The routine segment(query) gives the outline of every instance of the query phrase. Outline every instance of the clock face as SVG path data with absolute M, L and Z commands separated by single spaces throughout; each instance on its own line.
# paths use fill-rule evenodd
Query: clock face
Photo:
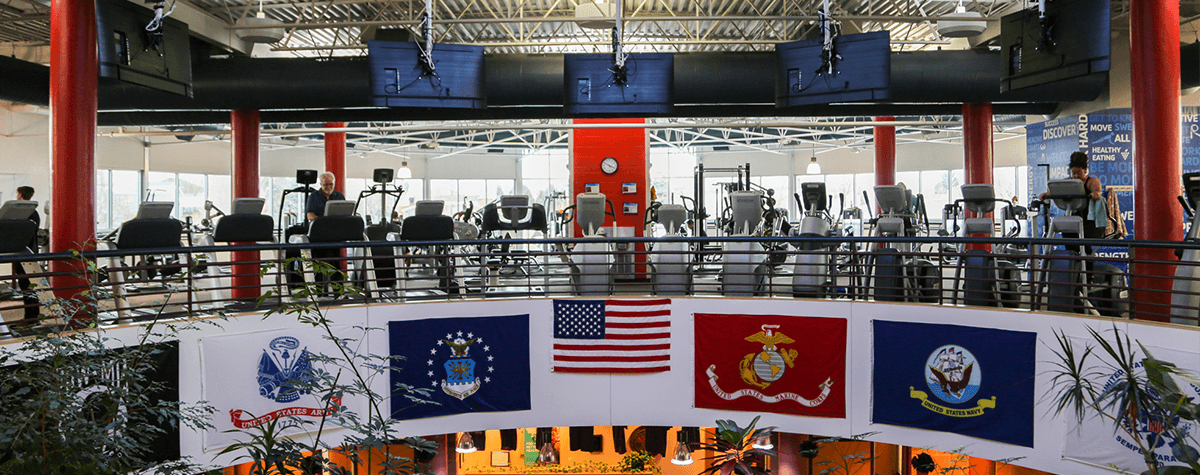
M 607 157 L 602 160 L 601 164 L 601 171 L 607 174 L 611 174 L 615 173 L 618 169 L 618 162 L 615 158 L 611 157 Z

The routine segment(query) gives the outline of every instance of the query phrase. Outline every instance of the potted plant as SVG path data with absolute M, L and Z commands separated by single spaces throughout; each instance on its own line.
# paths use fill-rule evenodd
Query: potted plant
M 927 453 L 922 453 L 913 457 L 911 461 L 914 470 L 921 474 L 928 474 L 937 468 L 937 467 L 931 456 Z
M 744 428 L 738 426 L 733 420 L 716 420 L 717 429 L 712 433 L 715 443 L 696 443 L 698 449 L 714 451 L 716 454 L 705 459 L 713 462 L 713 466 L 701 472 L 700 475 L 719 471 L 720 475 L 729 475 L 735 472 L 739 475 L 765 475 L 766 472 L 750 463 L 752 457 L 763 456 L 772 457 L 776 456 L 775 450 L 755 448 L 752 442 L 763 437 L 768 437 L 772 435 L 774 427 L 754 429 L 761 416 L 754 418 L 748 427 Z

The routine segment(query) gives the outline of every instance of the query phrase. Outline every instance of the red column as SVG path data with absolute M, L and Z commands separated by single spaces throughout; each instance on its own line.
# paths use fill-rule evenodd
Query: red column
M 965 103 L 962 107 L 965 184 L 993 184 L 993 164 L 992 105 L 988 103 Z M 975 217 L 973 213 L 968 212 L 965 217 Z
M 777 432 L 778 447 L 776 449 L 778 456 L 779 467 L 775 473 L 779 475 L 807 475 L 807 460 L 799 455 L 800 443 L 803 437 L 796 434 Z
M 873 131 L 875 148 L 875 185 L 896 185 L 895 176 L 896 143 L 894 126 L 875 126 Z M 895 117 L 874 117 L 875 121 L 886 122 L 894 121 Z
M 1131 46 L 1130 51 L 1133 121 L 1135 238 L 1139 240 L 1182 241 L 1181 210 L 1175 201 L 1181 190 L 1181 114 L 1179 94 L 1180 75 L 1179 28 L 1179 3 L 1173 0 L 1141 0 L 1130 3 Z M 1170 295 L 1174 265 L 1135 263 L 1131 266 L 1132 312 L 1134 318 L 1168 322 Z M 1139 260 L 1174 260 L 1172 249 L 1134 249 L 1132 257 Z
M 234 198 L 259 197 L 259 155 L 260 113 L 256 110 L 239 110 L 231 112 L 232 152 L 232 190 Z M 261 295 L 260 280 L 260 251 L 232 251 L 231 256 L 233 261 L 245 263 L 232 265 L 232 288 L 231 296 L 235 299 L 255 299 Z
M 73 250 L 89 250 L 95 247 L 94 163 L 98 69 L 95 6 L 93 1 L 56 1 L 51 3 L 51 57 L 50 80 L 51 130 L 51 172 L 50 251 L 55 253 Z M 71 275 L 56 276 L 51 279 L 56 297 L 67 299 L 77 296 L 88 288 L 89 280 L 82 275 L 86 267 L 82 261 L 54 261 L 53 272 L 76 272 Z
M 346 136 L 346 132 L 330 132 L 325 134 L 325 169 L 335 175 L 335 190 L 340 192 L 345 193 L 345 166 Z M 346 123 L 340 122 L 325 123 L 325 128 L 342 128 L 346 127 Z

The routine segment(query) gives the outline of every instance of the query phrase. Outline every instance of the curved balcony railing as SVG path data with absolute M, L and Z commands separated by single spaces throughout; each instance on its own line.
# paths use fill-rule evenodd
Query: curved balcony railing
M 327 305 L 391 302 L 580 296 L 661 295 L 902 302 L 925 305 L 1001 307 L 1018 311 L 1078 313 L 1105 317 L 1168 320 L 1195 326 L 1200 319 L 1200 263 L 1132 258 L 1143 250 L 1200 249 L 1188 243 L 1106 240 L 943 238 L 787 238 L 715 237 L 707 238 L 485 240 L 459 241 L 384 241 L 320 244 L 279 244 L 94 251 L 76 254 L 0 255 L 0 265 L 24 265 L 28 275 L 4 274 L 0 286 L 6 285 L 2 338 L 67 324 L 62 308 L 53 307 L 56 295 L 83 295 L 88 303 L 69 312 L 76 318 L 85 313 L 103 325 L 211 313 L 250 311 L 267 308 L 280 299 L 314 298 Z M 1131 305 L 1133 283 L 1163 276 L 1134 273 L 1148 264 L 1171 274 L 1141 291 L 1173 303 L 1153 307 Z M 59 277 L 78 273 L 75 268 L 85 269 L 84 287 L 66 288 Z M 230 251 L 258 251 L 259 259 L 232 260 Z M 26 319 L 24 309 L 40 305 L 41 319 Z M 342 257 L 311 259 L 312 250 L 327 255 L 337 248 Z M 1068 251 L 1083 246 L 1098 250 L 1085 257 Z M 23 290 L 19 279 L 26 276 L 34 285 Z

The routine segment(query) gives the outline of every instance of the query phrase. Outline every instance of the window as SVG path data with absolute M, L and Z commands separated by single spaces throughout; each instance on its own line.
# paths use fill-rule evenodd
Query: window
M 110 218 L 111 195 L 110 180 L 110 172 L 107 170 L 97 170 L 95 177 L 96 182 L 95 187 L 95 213 L 96 219 L 95 226 L 97 230 L 103 230 L 112 229 Z
M 124 222 L 135 217 L 140 203 L 141 188 L 141 172 L 132 170 L 111 170 L 110 178 L 111 206 L 111 214 L 108 229 L 112 229 Z
M 178 194 L 176 216 L 186 222 L 190 219 L 192 223 L 198 224 L 205 216 L 204 202 L 207 198 L 207 177 L 202 174 L 179 174 L 177 178 L 177 190 Z
M 651 148 L 649 157 L 650 167 L 649 174 L 650 186 L 654 187 L 658 202 L 670 204 L 684 204 L 684 197 L 695 197 L 695 187 L 694 183 L 697 158 L 691 150 L 670 148 Z M 690 203 L 685 206 L 691 207 Z
M 567 150 L 541 150 L 528 153 L 520 159 L 522 183 L 519 194 L 528 195 L 533 203 L 540 203 L 555 207 L 565 206 L 566 201 L 574 201 L 566 196 L 569 189 L 569 180 L 570 172 L 567 167 L 568 159 Z M 547 197 L 555 196 L 555 203 L 547 203 Z
M 950 174 L 948 170 L 929 170 L 921 172 L 920 182 L 922 187 L 919 192 L 924 196 L 926 211 L 930 216 L 930 220 L 937 220 L 942 216 L 942 212 L 945 206 L 951 202 L 951 192 L 954 187 L 951 183 L 950 178 Z

